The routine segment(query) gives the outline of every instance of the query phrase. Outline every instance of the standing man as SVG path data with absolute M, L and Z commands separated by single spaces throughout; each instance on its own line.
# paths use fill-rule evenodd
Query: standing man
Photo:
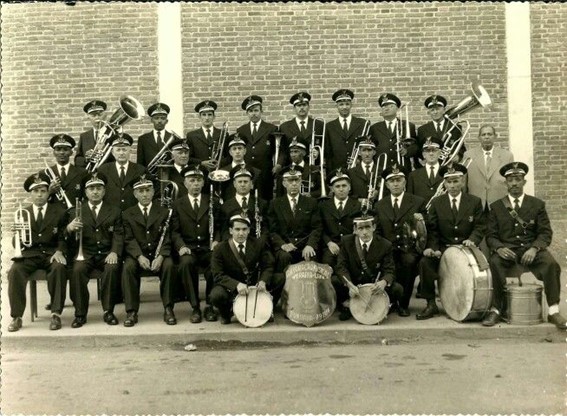
M 421 295 L 427 302 L 427 307 L 415 316 L 419 320 L 428 319 L 439 313 L 435 300 L 435 282 L 438 278 L 439 261 L 446 248 L 450 245 L 478 246 L 486 233 L 486 225 L 480 198 L 462 192 L 464 185 L 464 175 L 468 172 L 465 166 L 451 162 L 441 168 L 440 174 L 444 179 L 444 183 L 447 193 L 434 199 L 429 210 L 427 226 L 428 232 L 428 241 L 419 264 L 421 283 Z
M 329 172 L 334 171 L 339 168 L 348 169 L 347 162 L 351 157 L 356 138 L 365 134 L 363 131 L 366 126 L 370 127 L 370 122 L 362 118 L 356 117 L 351 114 L 352 108 L 352 101 L 354 98 L 354 93 L 348 89 L 337 90 L 332 96 L 332 100 L 336 103 L 339 117 L 329 122 L 326 127 L 325 148 L 325 157 L 327 164 L 327 169 Z
M 93 154 L 93 150 L 96 144 L 100 131 L 103 126 L 104 112 L 108 108 L 105 102 L 98 100 L 93 100 L 84 105 L 83 109 L 92 125 L 93 127 L 80 134 L 76 154 L 74 160 L 76 166 L 85 168 Z M 113 161 L 112 155 L 107 161 Z
M 233 301 L 237 294 L 248 294 L 248 286 L 257 285 L 259 291 L 268 291 L 272 293 L 274 306 L 279 298 L 285 282 L 283 274 L 273 274 L 274 259 L 272 255 L 264 241 L 255 238 L 250 232 L 251 223 L 247 215 L 235 215 L 230 218 L 229 227 L 230 237 L 219 244 L 213 252 L 211 263 L 212 272 L 214 277 L 215 285 L 211 293 L 212 304 L 220 311 L 221 324 L 230 324 L 232 314 L 231 309 Z
M 261 198 L 269 202 L 273 197 L 273 178 L 281 169 L 284 164 L 284 155 L 281 151 L 277 160 L 274 164 L 275 144 L 271 134 L 278 130 L 275 125 L 262 120 L 263 108 L 263 100 L 260 96 L 252 95 L 242 101 L 241 107 L 246 113 L 249 119 L 249 122 L 237 128 L 237 133 L 246 143 L 247 152 L 246 150 L 245 160 L 247 165 L 256 168 L 260 170 L 260 175 L 257 179 L 257 187 Z
M 352 196 L 356 198 L 362 203 L 369 204 L 368 198 L 370 185 L 372 188 L 372 198 L 376 198 L 378 195 L 378 191 L 370 183 L 371 179 L 374 181 L 375 176 L 380 173 L 378 170 L 377 162 L 375 161 L 376 149 L 376 145 L 370 140 L 364 137 L 359 137 L 360 141 L 358 145 L 360 162 L 355 167 L 348 170 L 347 173 L 351 179 L 352 187 Z
M 561 271 L 560 266 L 547 249 L 552 240 L 552 230 L 544 201 L 524 193 L 525 176 L 528 172 L 528 166 L 521 162 L 513 162 L 500 167 L 499 174 L 506 178 L 508 194 L 491 205 L 490 209 L 487 242 L 493 253 L 490 263 L 494 287 L 494 293 L 491 311 L 483 321 L 484 326 L 493 326 L 501 320 L 501 313 L 505 313 L 507 308 L 504 291 L 506 283 L 506 276 L 510 276 L 509 270 L 518 266 L 523 270 L 528 270 L 534 274 L 537 279 L 543 282 L 546 299 L 549 306 L 548 321 L 561 330 L 567 329 L 567 321 L 559 314 L 559 306 L 561 286 L 560 277 Z
M 112 148 L 112 154 L 116 160 L 115 162 L 108 162 L 103 165 L 97 170 L 106 177 L 106 188 L 105 201 L 114 206 L 119 207 L 122 212 L 137 203 L 133 193 L 133 185 L 137 180 L 146 170 L 143 166 L 129 161 L 131 146 L 133 142 L 133 138 L 124 132 L 111 137 L 110 141 Z
M 439 161 L 440 149 L 441 143 L 437 139 L 429 138 L 422 146 L 422 154 L 425 162 L 424 166 L 409 173 L 407 190 L 408 192 L 424 199 L 427 204 L 436 193 L 439 187 L 443 183 L 443 179 L 439 173 L 441 167 Z
M 137 163 L 147 168 L 149 164 L 152 160 L 164 146 L 171 137 L 171 133 L 164 130 L 168 122 L 168 115 L 170 111 L 170 107 L 163 103 L 156 103 L 147 108 L 147 113 L 150 117 L 154 127 L 153 131 L 144 134 L 139 136 L 137 146 Z
M 414 158 L 414 162 L 416 169 L 425 165 L 425 161 L 420 159 L 423 152 L 423 144 L 429 139 L 442 144 L 443 136 L 448 127 L 448 122 L 444 117 L 445 110 L 447 103 L 446 98 L 440 95 L 431 95 L 425 99 L 424 103 L 427 113 L 431 120 L 418 127 L 417 132 L 417 150 Z
M 122 214 L 118 205 L 104 200 L 107 179 L 100 172 L 96 172 L 86 177 L 84 185 L 84 190 L 87 201 L 83 202 L 79 215 L 74 208 L 72 220 L 67 226 L 66 230 L 69 235 L 68 239 L 80 247 L 82 241 L 83 260 L 75 257 L 70 278 L 70 294 L 75 310 L 75 317 L 72 324 L 72 328 L 79 328 L 86 324 L 89 305 L 89 295 L 88 284 L 90 273 L 95 269 L 101 270 L 101 300 L 104 322 L 109 325 L 118 325 L 118 320 L 114 314 L 114 307 L 121 299 L 120 276 L 120 266 L 124 243 Z
M 377 233 L 391 242 L 393 246 L 393 252 L 396 274 L 396 281 L 403 286 L 403 295 L 399 298 L 398 315 L 402 317 L 410 316 L 409 305 L 413 290 L 416 276 L 418 275 L 418 262 L 422 254 L 417 252 L 415 241 L 404 231 L 404 227 L 408 227 L 412 222 L 415 214 L 425 216 L 425 200 L 406 191 L 406 173 L 395 165 L 382 172 L 382 177 L 385 181 L 385 186 L 390 190 L 390 195 L 377 202 L 375 208 L 377 215 Z
M 469 193 L 480 198 L 484 209 L 488 211 L 490 205 L 497 200 L 505 196 L 508 193 L 505 178 L 497 173 L 503 165 L 513 162 L 513 155 L 510 151 L 494 145 L 497 135 L 493 126 L 489 125 L 481 125 L 479 132 L 480 147 L 474 148 L 468 151 L 464 155 L 464 159 L 468 158 L 472 159 L 471 163 L 468 168 L 467 183 Z
M 57 330 L 61 328 L 61 315 L 65 301 L 67 276 L 66 269 L 66 244 L 64 235 L 65 221 L 65 209 L 59 204 L 48 204 L 49 192 L 49 178 L 42 171 L 27 178 L 23 185 L 33 203 L 25 208 L 29 214 L 29 229 L 24 225 L 16 223 L 13 228 L 21 248 L 21 253 L 15 253 L 16 257 L 12 258 L 13 263 L 8 272 L 8 295 L 12 320 L 8 327 L 9 332 L 18 331 L 22 326 L 22 318 L 26 303 L 26 287 L 28 280 L 32 273 L 39 269 L 44 269 L 47 273 L 47 285 L 50 297 L 51 313 L 50 330 Z M 20 239 L 20 233 L 28 236 L 27 242 Z
M 409 122 L 409 133 L 406 128 L 406 121 L 398 117 L 398 111 L 401 106 L 401 100 L 395 95 L 390 93 L 386 93 L 379 96 L 378 103 L 381 108 L 381 114 L 385 121 L 374 123 L 370 128 L 370 135 L 377 147 L 377 154 L 387 153 L 388 157 L 388 167 L 395 163 L 410 171 L 411 168 L 411 158 L 416 154 L 417 146 L 415 139 L 417 135 L 416 129 L 413 123 Z

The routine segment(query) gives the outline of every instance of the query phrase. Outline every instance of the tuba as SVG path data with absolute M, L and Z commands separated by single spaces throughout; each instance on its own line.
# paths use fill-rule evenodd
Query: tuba
M 214 142 L 212 147 L 211 154 L 211 159 L 215 164 L 215 170 L 211 171 L 208 176 L 211 181 L 216 182 L 224 182 L 229 180 L 230 176 L 229 172 L 220 169 L 221 162 L 226 140 L 228 135 L 228 123 L 224 121 L 222 128 L 219 140 Z
M 22 245 L 26 247 L 31 247 L 32 243 L 31 216 L 30 212 L 26 209 L 22 209 L 20 204 L 14 215 L 14 226 L 15 234 L 14 249 L 15 251 L 14 258 L 22 258 Z
M 444 134 L 442 140 L 442 144 L 440 157 L 441 165 L 446 165 L 458 154 L 470 129 L 470 123 L 467 121 L 459 121 L 460 116 L 479 106 L 485 107 L 489 106 L 492 102 L 486 90 L 479 83 L 472 83 L 471 88 L 472 94 L 466 97 L 457 104 L 447 109 L 444 114 L 444 117 L 451 126 Z M 453 133 L 455 130 L 461 135 L 456 139 L 453 138 Z

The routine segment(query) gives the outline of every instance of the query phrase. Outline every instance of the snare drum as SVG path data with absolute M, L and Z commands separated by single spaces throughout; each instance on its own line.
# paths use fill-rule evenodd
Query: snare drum
M 373 284 L 364 284 L 358 287 L 360 295 L 359 296 L 351 297 L 349 303 L 349 308 L 353 316 L 359 323 L 367 325 L 373 325 L 381 323 L 387 316 L 389 310 L 390 302 L 389 297 L 385 291 L 379 291 L 373 294 L 371 290 Z
M 448 247 L 441 258 L 439 268 L 439 292 L 442 304 L 448 316 L 455 321 L 478 320 L 482 319 L 491 306 L 493 293 L 492 277 L 487 260 L 478 248 L 458 245 Z
M 265 324 L 271 317 L 273 309 L 272 295 L 265 291 L 261 291 L 256 288 L 256 286 L 248 286 L 248 294 L 244 295 L 237 295 L 233 302 L 233 312 L 239 322 L 246 327 L 259 327 Z

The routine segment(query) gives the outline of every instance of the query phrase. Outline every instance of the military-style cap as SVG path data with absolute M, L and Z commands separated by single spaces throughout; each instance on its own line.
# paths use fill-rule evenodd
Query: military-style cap
M 28 177 L 23 184 L 23 188 L 28 192 L 29 192 L 35 188 L 42 186 L 48 187 L 50 183 L 50 179 L 45 172 L 41 171 Z
M 233 222 L 241 222 L 247 224 L 249 227 L 251 224 L 251 222 L 248 216 L 245 211 L 242 211 L 241 213 L 231 216 L 228 223 L 232 225 Z
M 329 186 L 333 185 L 336 182 L 340 180 L 346 180 L 350 183 L 351 182 L 351 178 L 350 177 L 347 173 L 342 171 L 342 168 L 339 168 L 329 174 L 327 182 Z
M 422 149 L 430 148 L 435 149 L 440 149 L 441 147 L 441 143 L 438 139 L 430 137 L 424 142 Z
M 360 136 L 356 139 L 356 143 L 357 141 L 359 147 L 367 147 L 371 148 L 376 149 L 376 144 L 371 140 L 369 136 Z
M 521 175 L 523 176 L 527 174 L 530 168 L 525 163 L 521 162 L 512 162 L 505 165 L 500 168 L 499 172 L 501 176 L 506 177 L 513 175 Z
M 201 177 L 204 178 L 204 174 L 202 170 L 197 166 L 193 165 L 189 166 L 187 166 L 181 170 L 180 174 L 184 177 L 195 176 Z
M 146 178 L 146 174 L 142 174 L 138 179 L 133 185 L 133 189 L 135 190 L 140 188 L 149 187 L 153 187 L 154 183 L 150 180 Z
M 447 101 L 443 96 L 437 95 L 434 95 L 427 97 L 424 102 L 425 107 L 429 108 L 435 106 L 440 106 L 444 107 L 447 105 Z
M 402 106 L 401 105 L 401 101 L 396 95 L 389 93 L 383 93 L 378 99 L 378 103 L 381 108 L 385 105 L 390 104 L 394 104 L 398 107 Z
M 131 146 L 133 143 L 133 138 L 129 135 L 126 133 L 120 133 L 113 136 L 109 139 L 111 146 Z
M 86 176 L 83 180 L 83 188 L 86 188 L 92 186 L 98 185 L 105 186 L 107 182 L 107 180 L 105 176 L 97 172 L 95 172 Z
M 335 103 L 340 101 L 345 100 L 351 101 L 354 97 L 354 92 L 348 89 L 342 89 L 337 91 L 332 95 L 332 99 Z
M 155 115 L 162 114 L 168 115 L 170 112 L 170 108 L 167 104 L 161 103 L 158 102 L 150 106 L 147 111 L 147 114 L 151 117 Z
M 307 92 L 306 91 L 302 91 L 293 95 L 289 100 L 290 104 L 294 105 L 299 104 L 305 102 L 309 103 L 311 99 L 311 95 Z
M 206 101 L 202 101 L 195 106 L 194 110 L 198 113 L 209 111 L 215 112 L 218 107 L 218 106 L 214 101 L 208 100 L 204 100 Z
M 359 225 L 368 222 L 375 222 L 376 212 L 370 209 L 361 209 L 363 210 L 357 212 L 354 216 L 353 220 L 353 224 Z
M 241 137 L 240 136 L 238 133 L 235 133 L 229 137 L 228 148 L 232 147 L 230 146 L 240 145 L 244 146 L 245 148 L 247 143 L 245 139 Z
M 188 144 L 185 139 L 176 139 L 171 143 L 170 148 L 172 151 L 177 150 L 185 150 L 189 151 L 190 149 L 189 145 Z
M 384 180 L 386 180 L 397 177 L 406 177 L 406 173 L 404 169 L 396 164 L 393 164 L 393 165 L 387 168 L 382 171 L 381 175 Z
M 306 151 L 307 151 L 308 145 L 301 140 L 298 140 L 297 137 L 294 137 L 291 142 L 290 141 L 289 148 L 290 150 L 295 148 L 296 149 L 302 149 Z
M 283 178 L 301 178 L 303 171 L 303 167 L 299 166 L 290 165 L 286 167 L 279 173 L 281 174 Z
M 84 112 L 88 114 L 99 111 L 104 111 L 108 108 L 105 102 L 98 100 L 93 100 L 89 102 L 83 107 Z
M 66 134 L 60 134 L 53 136 L 50 140 L 50 146 L 51 148 L 55 148 L 57 146 L 63 146 L 67 147 L 74 148 L 76 144 L 75 140 L 70 136 Z
M 464 166 L 460 164 L 451 162 L 447 165 L 443 166 L 439 169 L 439 175 L 444 178 L 456 177 L 463 176 L 467 173 L 467 168 Z
M 241 165 L 234 167 L 230 172 L 230 178 L 233 180 L 239 177 L 246 176 L 252 179 L 254 179 L 254 174 L 252 170 L 248 170 L 245 165 L 246 164 L 241 164 Z
M 250 108 L 255 105 L 262 104 L 263 100 L 260 96 L 254 95 L 252 95 L 245 98 L 241 105 L 241 108 L 246 111 Z

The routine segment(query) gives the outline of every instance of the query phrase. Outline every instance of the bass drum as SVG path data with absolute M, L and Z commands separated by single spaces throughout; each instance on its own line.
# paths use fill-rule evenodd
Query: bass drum
M 271 294 L 265 291 L 261 291 L 256 288 L 256 286 L 248 286 L 248 294 L 244 295 L 237 295 L 233 302 L 233 312 L 239 322 L 246 327 L 259 327 L 265 324 L 271 317 L 273 310 L 273 303 Z
M 350 297 L 349 306 L 352 315 L 359 323 L 367 325 L 375 325 L 380 323 L 387 317 L 390 305 L 390 301 L 389 297 L 385 291 L 380 291 L 376 293 L 372 294 L 371 289 L 374 284 L 364 284 L 359 287 L 360 296 Z
M 439 290 L 441 301 L 446 312 L 451 319 L 460 322 L 468 320 L 481 320 L 491 307 L 493 292 L 492 278 L 489 266 L 485 257 L 477 247 L 449 246 L 441 257 L 439 269 Z

